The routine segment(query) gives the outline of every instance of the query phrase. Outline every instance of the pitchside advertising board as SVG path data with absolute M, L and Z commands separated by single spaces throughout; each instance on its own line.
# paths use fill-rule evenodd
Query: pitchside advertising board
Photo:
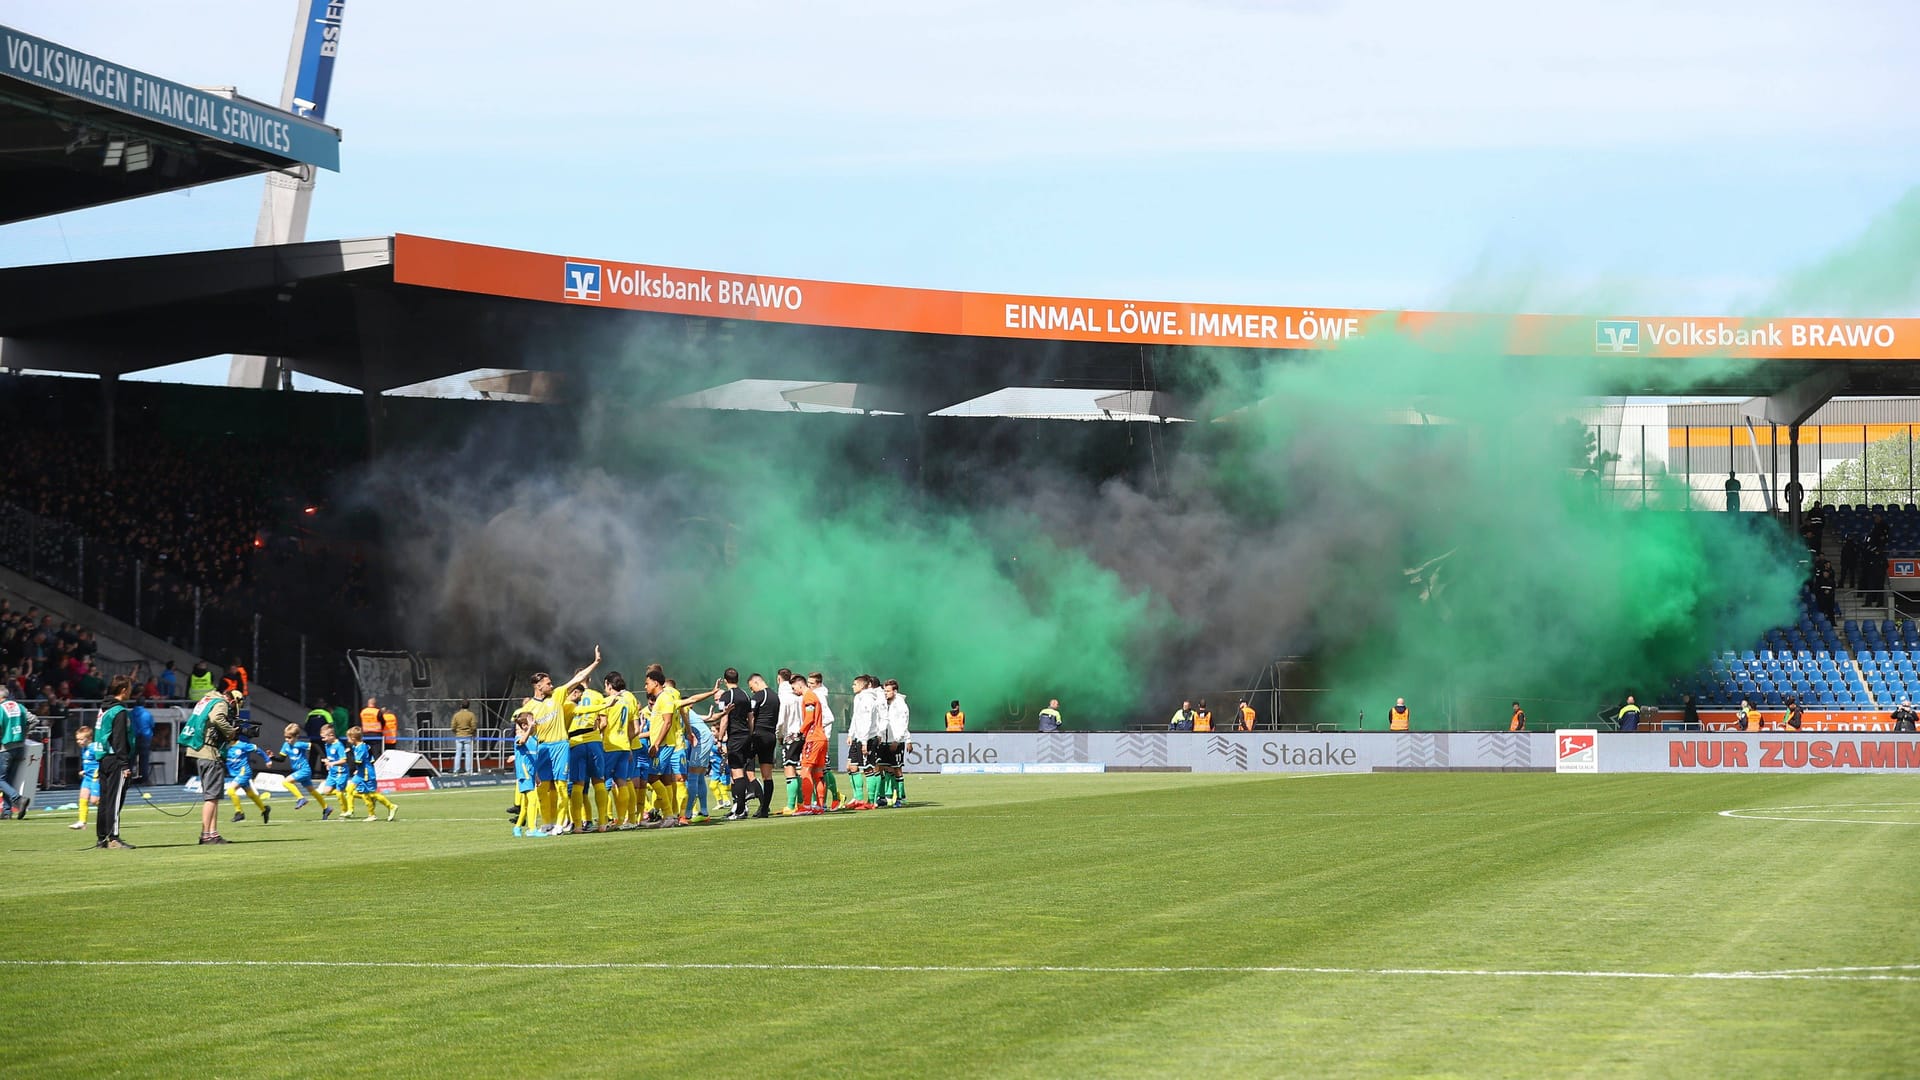
M 1439 348 L 1497 346 L 1514 355 L 1634 355 L 1668 358 L 1714 356 L 1821 360 L 1920 359 L 1920 319 L 1732 318 L 1596 318 L 1580 316 L 1499 315 L 1053 297 L 920 289 L 755 275 L 519 251 L 400 234 L 394 238 L 394 277 L 401 284 L 556 303 L 696 316 L 953 336 L 1274 349 L 1328 349 L 1370 334 L 1399 332 L 1417 336 Z
M 1086 766 L 1085 771 L 1144 770 L 1243 773 L 1356 773 L 1429 769 L 1526 770 L 1578 773 L 1843 773 L 1920 772 L 1920 737 L 1905 735 L 1819 733 L 1805 734 L 1629 733 L 1565 730 L 1557 732 L 1385 733 L 1288 734 L 1128 732 L 988 733 L 918 733 L 906 757 L 906 769 L 916 772 L 1035 773 L 1068 771 L 1054 766 Z

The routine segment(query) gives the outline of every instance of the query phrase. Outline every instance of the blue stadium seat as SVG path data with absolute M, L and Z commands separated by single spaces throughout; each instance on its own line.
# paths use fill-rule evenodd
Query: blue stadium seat
M 1876 649 L 1874 654 L 1876 662 L 1883 666 L 1892 661 L 1892 653 L 1888 650 L 1883 648 L 1881 649 Z

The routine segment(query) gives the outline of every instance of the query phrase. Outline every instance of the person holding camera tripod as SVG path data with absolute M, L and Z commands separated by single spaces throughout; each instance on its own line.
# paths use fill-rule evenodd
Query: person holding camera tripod
M 239 695 L 209 690 L 198 701 L 181 728 L 178 743 L 196 763 L 197 778 L 202 790 L 202 827 L 199 843 L 222 845 L 230 843 L 216 831 L 218 807 L 225 792 L 226 780 L 225 749 L 238 737 L 231 719 Z

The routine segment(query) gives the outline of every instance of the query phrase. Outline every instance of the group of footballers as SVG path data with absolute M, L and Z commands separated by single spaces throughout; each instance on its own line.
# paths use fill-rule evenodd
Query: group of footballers
M 822 674 L 801 675 L 782 667 L 772 685 L 755 672 L 742 689 L 738 669 L 730 668 L 706 691 L 686 697 L 657 664 L 648 667 L 638 694 L 618 672 L 607 673 L 596 691 L 587 681 L 602 661 L 597 647 L 593 661 L 560 685 L 546 672 L 534 674 L 531 694 L 514 714 L 515 763 L 518 793 L 513 811 L 514 836 L 544 836 L 682 826 L 709 820 L 712 805 L 729 805 L 725 820 L 771 816 L 775 760 L 783 768 L 786 799 L 780 814 L 797 816 L 905 805 L 904 758 L 911 741 L 908 704 L 895 681 L 862 674 L 854 679 L 846 758 L 853 797 L 843 802 L 830 760 L 835 720 Z M 710 699 L 709 713 L 699 714 L 692 707 Z
M 261 823 L 269 823 L 272 812 L 271 793 L 260 789 L 253 780 L 270 757 L 286 760 L 289 772 L 282 778 L 287 789 L 296 799 L 291 809 L 300 810 L 314 800 L 321 804 L 321 820 L 352 818 L 357 801 L 365 801 L 366 821 L 377 821 L 376 806 L 385 806 L 389 822 L 397 812 L 397 805 L 379 791 L 374 765 L 379 753 L 363 739 L 360 727 L 350 727 L 342 741 L 331 724 L 323 725 L 321 735 L 325 778 L 315 783 L 311 745 L 300 725 L 288 724 L 284 730 L 284 740 L 277 753 L 270 755 L 251 740 L 258 734 L 257 725 L 242 720 L 238 737 L 223 748 L 227 794 L 234 804 L 233 822 L 246 820 L 241 796 L 249 798 L 259 810 Z M 82 727 L 74 735 L 81 750 L 81 793 L 78 799 L 78 818 L 69 829 L 86 828 L 89 808 L 99 805 L 101 791 L 99 771 L 104 752 L 90 728 Z M 196 706 L 200 711 L 209 708 L 219 697 L 211 693 Z M 334 818 L 336 798 L 339 804 L 340 818 Z

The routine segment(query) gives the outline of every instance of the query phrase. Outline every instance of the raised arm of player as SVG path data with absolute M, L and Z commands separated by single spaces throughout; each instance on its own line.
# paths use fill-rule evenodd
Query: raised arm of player
M 553 695 L 563 701 L 572 688 L 584 682 L 598 666 L 601 661 L 601 652 L 600 647 L 596 645 L 594 651 L 594 659 L 590 664 L 576 672 L 574 676 L 562 686 L 555 689 Z

